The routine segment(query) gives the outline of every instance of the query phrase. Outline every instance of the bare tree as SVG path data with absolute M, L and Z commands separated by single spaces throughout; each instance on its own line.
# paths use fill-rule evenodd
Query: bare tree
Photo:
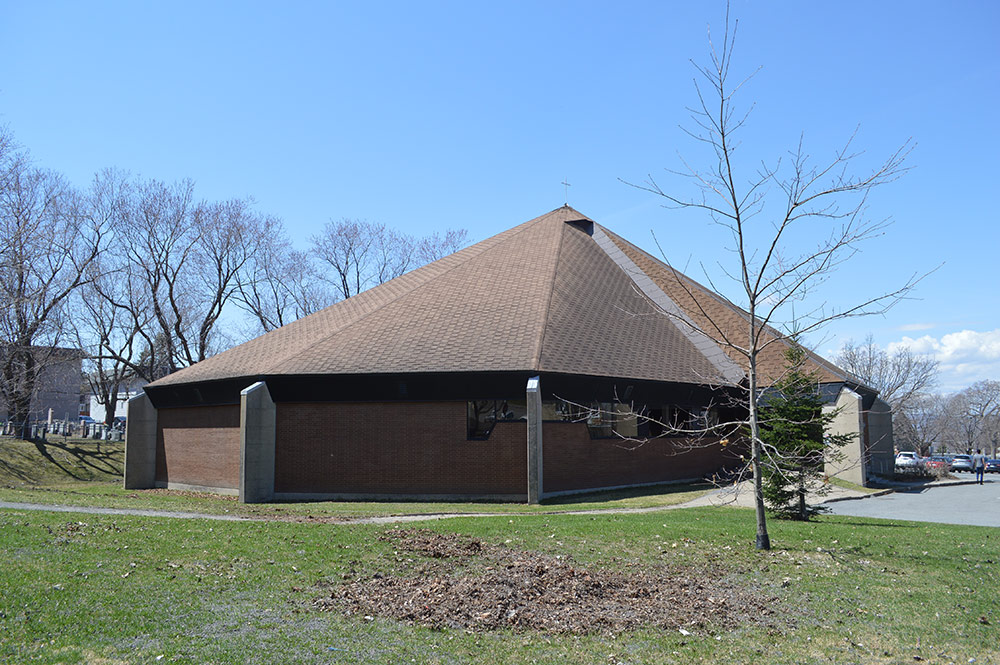
M 945 405 L 948 436 L 954 450 L 963 453 L 970 453 L 977 449 L 992 449 L 995 455 L 997 442 L 1000 437 L 1000 381 L 991 381 L 987 380 L 978 382 L 943 401 Z
M 201 361 L 213 352 L 218 320 L 226 306 L 238 291 L 238 278 L 244 267 L 257 253 L 268 222 L 251 210 L 249 201 L 235 199 L 223 202 L 203 203 L 196 208 L 194 216 L 195 246 L 191 259 L 191 270 L 177 279 L 176 284 L 187 284 L 190 297 L 182 300 L 176 287 L 172 293 L 171 300 L 175 317 L 180 318 L 185 312 L 191 320 L 191 335 L 185 334 L 185 326 L 175 326 L 182 352 L 182 361 L 188 365 Z
M 123 284 L 128 286 L 114 301 L 115 306 L 129 312 L 142 340 L 139 362 L 134 356 L 129 360 L 139 376 L 149 381 L 182 367 L 194 364 L 211 355 L 219 341 L 218 320 L 238 289 L 238 277 L 259 250 L 267 221 L 252 211 L 247 200 L 194 203 L 193 182 L 184 181 L 170 185 L 154 181 L 136 183 L 117 229 L 123 260 L 118 272 Z
M 334 270 L 327 279 L 341 300 L 400 276 L 410 270 L 454 252 L 467 244 L 467 230 L 447 230 L 443 237 L 436 233 L 418 240 L 380 224 L 363 221 L 345 219 L 338 222 L 328 221 L 321 233 L 312 237 L 312 252 L 321 266 Z
M 695 309 L 693 317 L 699 330 L 720 344 L 745 370 L 748 420 L 756 509 L 756 548 L 770 549 L 761 483 L 764 459 L 759 411 L 763 387 L 758 363 L 768 347 L 783 344 L 792 334 L 805 335 L 833 320 L 885 311 L 913 286 L 915 279 L 896 289 L 873 296 L 863 296 L 858 303 L 842 309 L 828 309 L 823 303 L 795 312 L 794 305 L 805 300 L 811 292 L 857 251 L 858 245 L 882 233 L 886 223 L 867 219 L 864 206 L 871 191 L 901 175 L 908 144 L 862 175 L 854 175 L 859 155 L 852 150 L 853 137 L 827 161 L 814 166 L 801 141 L 787 161 L 778 160 L 745 177 L 735 153 L 750 113 L 738 111 L 734 98 L 747 81 L 732 84 L 731 72 L 738 21 L 730 25 L 727 8 L 725 29 L 718 49 L 709 36 L 711 54 L 709 65 L 695 65 L 700 78 L 695 82 L 698 103 L 692 110 L 693 127 L 687 133 L 708 150 L 712 166 L 705 170 L 688 167 L 680 174 L 692 180 L 701 192 L 699 197 L 687 198 L 664 189 L 651 177 L 638 187 L 665 199 L 670 207 L 700 211 L 725 230 L 731 242 L 734 263 L 719 269 L 738 286 L 729 304 L 746 312 L 741 326 L 714 317 L 689 282 L 677 273 L 677 287 L 686 292 Z M 803 237 L 813 246 L 801 251 Z M 777 332 L 784 325 L 786 333 Z
M 436 232 L 420 240 L 416 249 L 417 260 L 421 265 L 435 261 L 463 248 L 469 243 L 468 232 L 464 229 L 447 229 L 444 234 L 440 235 Z
M 331 221 L 326 224 L 321 233 L 312 237 L 312 252 L 322 266 L 333 271 L 327 279 L 340 299 L 347 299 L 373 286 L 379 285 L 404 273 L 414 266 L 415 243 L 412 238 L 395 232 L 384 225 L 363 221 L 344 219 L 337 222 Z
M 907 348 L 902 348 L 890 354 L 875 344 L 873 337 L 869 334 L 862 344 L 856 345 L 852 340 L 847 342 L 839 354 L 837 360 L 838 365 L 853 374 L 868 386 L 878 391 L 881 398 L 891 406 L 894 412 L 904 412 L 913 400 L 933 389 L 938 377 L 938 362 L 932 358 L 916 354 Z
M 306 252 L 295 250 L 286 235 L 280 220 L 268 218 L 265 222 L 258 251 L 245 265 L 238 281 L 239 294 L 233 302 L 251 316 L 254 333 L 268 332 L 332 304 L 334 297 L 318 274 L 311 255 Z
M 893 425 L 893 433 L 897 449 L 912 450 L 923 456 L 931 454 L 938 445 L 946 445 L 947 433 L 951 422 L 947 410 L 947 400 L 941 396 L 933 394 L 918 394 L 908 401 L 902 409 L 894 412 Z
M 54 349 L 62 341 L 67 302 L 76 289 L 89 280 L 90 270 L 103 249 L 107 229 L 100 219 L 87 215 L 79 195 L 57 174 L 31 166 L 25 153 L 16 149 L 10 136 L 0 132 L 0 272 L 0 346 L 2 361 L 0 389 L 10 417 L 23 434 L 28 424 L 32 399 L 38 378 L 48 363 L 63 357 Z
M 138 344 L 144 329 L 149 325 L 148 308 L 133 306 L 132 288 L 125 265 L 117 251 L 113 249 L 104 253 L 90 266 L 88 282 L 79 289 L 74 299 L 71 325 L 78 345 L 84 352 L 85 374 L 91 393 L 105 409 L 105 425 L 113 425 L 121 391 L 126 390 L 139 375 L 134 366 L 140 352 Z M 108 169 L 97 174 L 93 180 L 87 201 L 88 213 L 108 228 L 120 228 L 127 218 L 132 187 L 127 174 Z

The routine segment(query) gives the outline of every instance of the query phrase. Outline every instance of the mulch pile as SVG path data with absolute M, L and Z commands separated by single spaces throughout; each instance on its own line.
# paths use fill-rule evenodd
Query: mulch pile
M 396 561 L 408 569 L 400 576 L 375 573 L 331 587 L 328 594 L 314 601 L 318 609 L 374 618 L 385 617 L 435 628 L 454 628 L 479 632 L 503 629 L 557 633 L 616 633 L 634 629 L 655 627 L 689 632 L 731 629 L 745 623 L 773 626 L 776 619 L 775 600 L 723 581 L 704 568 L 627 572 L 581 568 L 568 559 L 429 531 L 400 529 L 382 536 L 396 547 Z

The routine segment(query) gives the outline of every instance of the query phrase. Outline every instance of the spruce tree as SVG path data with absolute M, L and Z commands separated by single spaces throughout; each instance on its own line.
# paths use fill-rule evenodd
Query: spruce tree
M 764 498 L 769 508 L 779 516 L 807 520 L 815 510 L 808 507 L 806 497 L 810 485 L 817 485 L 823 477 L 825 461 L 839 455 L 839 449 L 851 438 L 846 435 L 829 435 L 826 431 L 836 414 L 832 412 L 824 413 L 818 377 L 805 369 L 806 352 L 796 344 L 787 349 L 785 353 L 787 368 L 783 376 L 768 389 L 761 404 L 761 440 L 764 446 L 763 483 Z

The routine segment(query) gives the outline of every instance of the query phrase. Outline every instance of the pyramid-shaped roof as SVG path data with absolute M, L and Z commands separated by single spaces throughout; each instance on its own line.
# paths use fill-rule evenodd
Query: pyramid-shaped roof
M 744 376 L 739 357 L 726 351 L 701 330 L 746 337 L 746 313 L 569 207 L 565 206 L 154 382 L 153 387 L 245 377 L 460 372 L 530 371 L 712 385 L 740 383 Z M 762 370 L 773 379 L 785 364 L 778 344 L 763 357 Z M 824 381 L 853 381 L 840 370 L 815 355 L 813 360 Z

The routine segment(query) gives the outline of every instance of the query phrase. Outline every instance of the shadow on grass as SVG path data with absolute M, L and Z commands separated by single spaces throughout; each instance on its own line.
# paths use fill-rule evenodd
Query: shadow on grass
M 95 440 L 92 449 L 69 442 L 63 443 L 51 441 L 44 444 L 36 444 L 36 446 L 44 445 L 61 450 L 77 459 L 81 466 L 89 467 L 98 473 L 109 475 L 121 475 L 123 471 L 121 458 L 122 451 L 120 446 L 113 446 L 99 440 Z
M 85 480 L 83 476 L 79 475 L 65 465 L 61 464 L 48 452 L 47 447 L 52 444 L 45 442 L 34 441 L 33 443 L 41 456 L 50 463 L 59 469 L 66 475 L 76 480 Z
M 707 491 L 718 488 L 708 481 L 682 484 L 670 483 L 637 487 L 593 491 L 546 498 L 540 502 L 540 507 L 565 507 L 571 509 L 574 505 L 609 503 L 623 500 Z M 485 498 L 477 498 L 464 501 L 460 500 L 428 501 L 420 500 L 351 498 L 337 499 L 335 503 L 378 503 L 391 504 L 404 510 L 408 504 L 424 506 L 437 503 L 447 504 L 447 508 L 442 510 L 449 513 L 458 513 L 463 512 L 453 506 L 466 503 L 472 506 L 471 511 L 475 511 L 474 504 L 488 504 L 502 506 L 525 507 L 524 503 Z M 299 505 L 328 503 L 328 499 L 318 499 L 276 498 L 267 502 L 273 505 L 284 504 Z M 412 514 L 426 514 L 422 510 Z
M 824 514 L 823 521 L 833 522 L 839 525 L 843 525 L 884 528 L 898 528 L 913 529 L 920 528 L 925 523 L 917 522 L 903 523 L 896 521 L 892 521 L 891 518 L 869 518 L 865 521 L 858 521 L 858 519 L 850 516 L 846 516 L 830 514 Z
M 27 440 L 5 437 L 0 443 L 0 475 L 26 482 L 40 482 L 60 476 L 68 480 L 87 481 L 106 476 L 121 476 L 123 469 L 123 451 L 121 445 L 96 440 L 77 441 L 68 439 L 61 442 L 56 440 Z M 54 455 L 58 450 L 62 455 Z
M 541 505 L 568 505 L 580 503 L 601 503 L 634 498 L 685 493 L 697 491 L 707 491 L 717 488 L 712 483 L 699 483 L 681 484 L 671 483 L 647 486 L 609 490 L 605 490 L 548 498 L 541 501 Z
M 0 455 L 0 469 L 4 474 L 26 482 L 31 482 L 35 480 L 25 470 L 22 466 L 17 466 L 10 460 L 8 460 L 6 455 Z M 31 460 L 22 453 L 18 453 L 26 467 Z

